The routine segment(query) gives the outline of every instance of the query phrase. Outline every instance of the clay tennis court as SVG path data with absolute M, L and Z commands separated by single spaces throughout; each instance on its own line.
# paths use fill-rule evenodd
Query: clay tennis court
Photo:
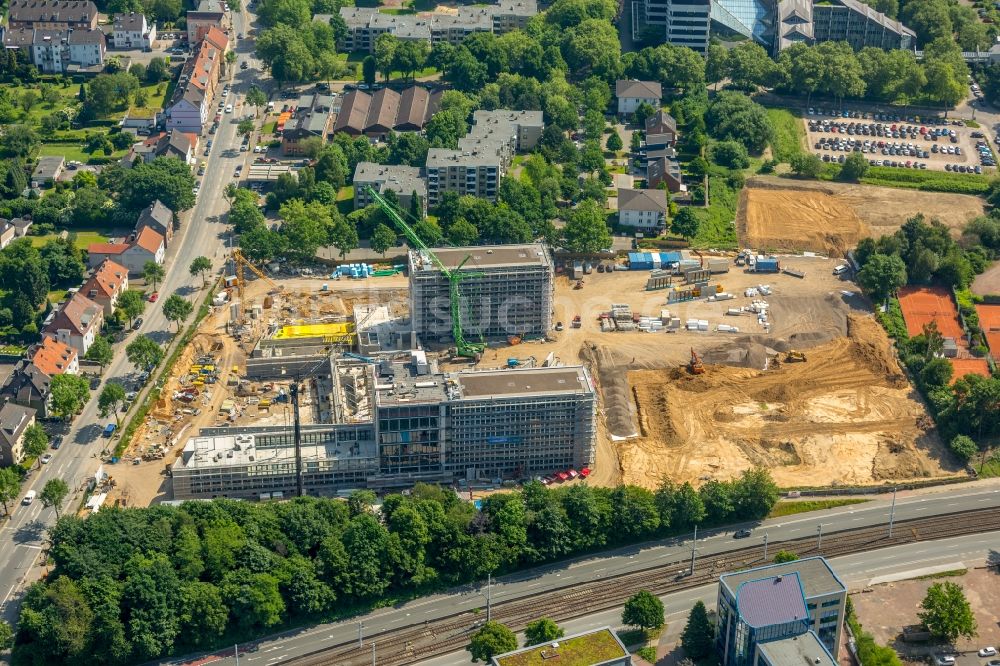
M 979 316 L 981 328 L 991 353 L 995 360 L 1000 358 L 1000 305 L 995 305 L 977 304 L 976 309 Z
M 957 309 L 948 291 L 941 287 L 919 287 L 905 286 L 898 291 L 898 298 L 908 333 L 911 337 L 922 334 L 924 325 L 936 320 L 939 331 L 944 338 L 954 338 L 961 347 L 964 341 L 964 332 L 959 321 Z
M 984 358 L 953 358 L 949 359 L 953 369 L 951 384 L 968 374 L 974 374 L 986 377 L 991 377 L 988 362 Z

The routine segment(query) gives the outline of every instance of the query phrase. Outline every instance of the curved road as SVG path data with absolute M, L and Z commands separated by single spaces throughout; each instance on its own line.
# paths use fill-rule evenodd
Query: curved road
M 358 639 L 358 620 L 363 621 L 363 635 L 368 636 L 453 614 L 458 611 L 486 606 L 484 586 L 467 586 L 449 592 L 421 598 L 389 608 L 384 608 L 353 620 L 321 625 L 259 641 L 240 661 L 268 666 L 330 646 Z M 599 579 L 652 566 L 661 560 L 676 561 L 691 556 L 691 535 L 683 539 L 674 538 L 615 550 L 603 554 L 533 569 L 499 579 L 492 587 L 492 600 L 497 603 L 536 594 L 552 588 Z M 739 526 L 698 535 L 697 548 L 699 555 L 714 554 L 758 544 L 763 548 L 763 535 L 767 533 L 770 543 L 817 534 L 821 524 L 825 535 L 842 530 L 889 523 L 891 497 L 883 497 L 867 503 L 766 521 L 753 527 L 753 535 L 747 539 L 734 540 L 731 531 Z M 1000 506 L 1000 484 L 991 481 L 920 493 L 899 493 L 895 507 L 895 519 L 899 520 Z M 918 543 L 886 550 L 905 548 L 919 560 L 924 554 L 935 552 L 935 543 Z M 865 566 L 887 560 L 880 550 L 869 554 L 849 556 L 843 559 L 857 558 Z M 198 663 L 236 664 L 231 651 L 228 656 L 219 654 L 198 659 Z M 691 599 L 692 589 L 665 598 Z M 440 663 L 458 663 L 453 657 Z M 690 607 L 690 601 L 684 601 L 685 613 Z M 191 663 L 188 659 L 170 663 Z M 983 543 L 997 543 L 995 538 Z M 618 623 L 605 619 L 602 623 Z
M 232 181 L 236 164 L 250 160 L 252 153 L 239 153 L 240 140 L 236 132 L 236 118 L 243 112 L 241 101 L 246 89 L 254 82 L 260 82 L 265 74 L 255 69 L 260 64 L 249 56 L 253 49 L 252 41 L 242 40 L 235 47 L 240 60 L 232 67 L 233 89 L 227 101 L 237 100 L 233 114 L 226 114 L 216 134 L 203 137 L 214 140 L 212 152 L 206 159 L 201 148 L 196 159 L 207 161 L 208 165 L 195 206 L 181 215 L 181 225 L 166 253 L 167 273 L 157 290 L 164 295 L 157 303 L 147 305 L 139 331 L 130 333 L 124 342 L 116 345 L 114 360 L 106 369 L 103 379 L 119 381 L 128 384 L 136 381 L 137 370 L 125 358 L 124 347 L 138 335 L 147 336 L 166 346 L 172 338 L 172 327 L 162 314 L 162 303 L 167 295 L 177 292 L 190 299 L 202 300 L 201 278 L 189 275 L 189 265 L 196 256 L 205 255 L 212 259 L 217 268 L 222 264 L 228 227 L 218 221 L 228 207 L 223 196 L 224 187 Z M 0 523 L 0 617 L 15 623 L 20 590 L 38 576 L 30 573 L 41 551 L 46 530 L 55 522 L 55 511 L 36 500 L 31 506 L 13 504 L 11 520 Z M 22 495 L 30 489 L 41 490 L 49 479 L 62 478 L 71 486 L 71 493 L 63 507 L 76 507 L 82 499 L 81 485 L 94 475 L 101 462 L 99 456 L 109 441 L 100 436 L 106 419 L 99 418 L 97 403 L 100 388 L 92 392 L 92 398 L 64 433 L 64 443 L 58 451 L 52 451 L 53 461 L 36 469 L 22 488 Z M 245 10 L 234 15 L 234 33 L 245 33 L 245 22 L 254 20 Z M 240 71 L 238 62 L 247 59 L 252 67 Z

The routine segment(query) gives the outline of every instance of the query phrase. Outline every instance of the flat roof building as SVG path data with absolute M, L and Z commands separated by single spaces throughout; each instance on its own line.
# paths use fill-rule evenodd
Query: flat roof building
M 576 634 L 538 645 L 528 647 L 492 657 L 490 662 L 491 666 L 545 666 L 549 664 L 558 664 L 558 666 L 631 666 L 632 662 L 630 654 L 621 641 L 609 627 L 604 627 L 594 631 Z
M 354 206 L 356 210 L 363 208 L 374 202 L 367 190 L 369 186 L 380 194 L 391 191 L 396 194 L 400 207 L 407 211 L 410 207 L 413 194 L 416 193 L 426 214 L 427 194 L 426 182 L 419 167 L 411 167 L 403 165 L 383 165 L 370 162 L 358 162 L 353 180 L 354 188 Z
M 512 335 L 545 335 L 552 327 L 553 267 L 548 250 L 541 244 L 478 246 L 433 249 L 441 262 L 450 269 L 455 269 L 464 261 L 460 272 L 478 274 L 460 281 L 459 288 L 464 329 L 468 334 L 486 337 L 504 337 Z M 425 253 L 410 250 L 409 257 L 410 312 L 413 330 L 426 341 L 452 339 L 450 287 L 448 280 Z

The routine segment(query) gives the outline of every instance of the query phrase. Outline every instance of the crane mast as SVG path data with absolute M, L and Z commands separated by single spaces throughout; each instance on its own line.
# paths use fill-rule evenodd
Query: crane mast
M 389 218 L 393 220 L 416 250 L 427 255 L 449 282 L 450 311 L 452 322 L 452 332 L 458 356 L 477 359 L 487 347 L 484 342 L 470 342 L 465 339 L 462 324 L 459 284 L 463 279 L 481 277 L 486 274 L 480 272 L 472 273 L 460 271 L 470 257 L 466 256 L 456 268 L 450 269 L 440 259 L 423 241 L 412 227 L 402 217 L 389 202 L 384 199 L 373 187 L 367 185 L 367 192 Z

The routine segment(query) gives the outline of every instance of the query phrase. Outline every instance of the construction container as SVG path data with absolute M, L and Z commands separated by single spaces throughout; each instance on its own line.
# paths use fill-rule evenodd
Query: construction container
M 754 272 L 763 273 L 775 273 L 780 272 L 780 261 L 775 257 L 769 257 L 758 255 L 753 263 L 753 268 Z
M 666 325 L 667 330 L 675 331 L 681 329 L 681 323 L 680 318 L 676 317 L 671 317 L 669 322 Z
M 654 268 L 651 253 L 647 252 L 631 252 L 628 254 L 629 266 L 630 270 L 650 270 Z
M 709 297 L 709 301 L 719 301 L 730 300 L 734 298 L 734 295 L 727 292 L 721 292 Z
M 582 262 L 578 261 L 574 261 L 572 268 L 571 274 L 573 279 L 580 279 L 583 275 L 583 266 Z
M 713 274 L 724 273 L 729 272 L 729 261 L 726 259 L 708 259 L 706 263 L 705 268 Z
M 688 270 L 701 268 L 701 262 L 696 259 L 682 259 L 677 262 L 677 272 L 683 273 Z
M 739 327 L 723 324 L 717 325 L 716 331 L 720 332 L 739 333 Z
M 733 316 L 738 316 L 743 314 L 743 308 L 729 308 L 726 313 L 726 315 Z
M 709 329 L 709 322 L 706 320 L 699 320 L 698 323 L 698 330 L 701 331 L 708 331 Z

